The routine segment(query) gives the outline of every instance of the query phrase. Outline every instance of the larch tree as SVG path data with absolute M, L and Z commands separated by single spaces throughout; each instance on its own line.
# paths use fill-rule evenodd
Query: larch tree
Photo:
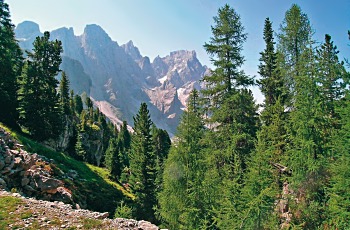
M 201 151 L 203 144 L 202 142 L 205 128 L 200 112 L 199 99 L 199 91 L 193 90 L 189 98 L 187 110 L 183 114 L 177 130 L 175 141 L 170 150 L 169 155 L 165 163 L 163 179 L 163 188 L 159 194 L 160 214 L 163 222 L 171 229 L 201 229 L 205 225 L 204 221 L 209 214 L 207 211 L 210 207 L 206 207 L 203 198 L 204 190 L 201 185 L 205 171 L 204 157 Z
M 239 16 L 235 10 L 227 4 L 218 10 L 218 15 L 214 17 L 214 26 L 211 27 L 213 36 L 209 39 L 211 40 L 203 46 L 209 55 L 215 68 L 210 75 L 204 77 L 203 81 L 206 87 L 202 90 L 204 105 L 207 112 L 208 120 L 211 130 L 208 135 L 208 143 L 212 143 L 215 145 L 208 147 L 213 150 L 208 157 L 212 158 L 212 161 L 207 160 L 209 168 L 216 168 L 217 173 L 211 173 L 208 177 L 208 183 L 218 188 L 223 192 L 216 194 L 218 203 L 213 205 L 218 228 L 225 228 L 229 226 L 233 228 L 237 227 L 238 220 L 240 219 L 237 202 L 243 183 L 243 176 L 249 156 L 254 147 L 258 125 L 257 107 L 251 92 L 247 87 L 251 86 L 255 83 L 252 78 L 248 76 L 240 69 L 244 62 L 244 58 L 241 53 L 243 49 L 243 44 L 247 37 Z M 217 181 L 213 177 L 213 175 L 218 175 Z

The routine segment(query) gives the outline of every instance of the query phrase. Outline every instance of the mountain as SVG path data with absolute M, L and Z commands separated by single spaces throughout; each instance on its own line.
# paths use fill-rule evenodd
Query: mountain
M 72 28 L 61 28 L 51 31 L 51 39 L 62 40 L 63 50 L 61 69 L 67 73 L 73 90 L 78 93 L 86 92 L 93 100 L 96 106 L 115 123 L 120 124 L 122 120 L 126 120 L 129 124 L 133 125 L 133 117 L 137 112 L 141 102 L 147 102 L 153 122 L 160 128 L 167 130 L 173 136 L 190 92 L 194 88 L 200 88 L 199 80 L 205 75 L 209 73 L 209 69 L 201 64 L 197 58 L 195 51 L 175 51 L 164 57 L 157 57 L 151 62 L 148 56 L 142 56 L 139 50 L 131 41 L 121 46 L 108 35 L 100 26 L 92 24 L 85 27 L 83 34 L 79 36 L 75 35 Z M 17 25 L 15 33 L 22 49 L 31 50 L 35 37 L 42 35 L 37 23 L 26 21 Z

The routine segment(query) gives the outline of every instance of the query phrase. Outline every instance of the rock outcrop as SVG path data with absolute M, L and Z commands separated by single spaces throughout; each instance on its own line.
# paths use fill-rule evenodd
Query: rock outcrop
M 72 205 L 57 201 L 53 202 L 39 200 L 32 198 L 26 198 L 17 193 L 11 193 L 0 189 L 0 199 L 6 197 L 16 197 L 21 200 L 14 212 L 7 213 L 16 221 L 8 226 L 8 229 L 88 229 L 109 229 L 132 230 L 158 230 L 159 228 L 149 222 L 143 220 L 139 221 L 131 219 L 115 218 L 117 219 L 108 219 L 109 214 L 107 212 L 102 213 L 81 209 L 73 209 Z
M 55 165 L 48 159 L 35 153 L 31 154 L 24 150 L 22 145 L 18 141 L 11 137 L 10 133 L 6 132 L 3 128 L 0 127 L 0 188 L 10 190 L 15 190 L 20 191 L 24 194 L 46 200 L 55 201 L 62 201 L 66 203 L 74 204 L 71 192 L 65 187 L 63 181 L 53 175 L 56 174 L 62 178 L 65 177 L 64 173 L 57 169 Z

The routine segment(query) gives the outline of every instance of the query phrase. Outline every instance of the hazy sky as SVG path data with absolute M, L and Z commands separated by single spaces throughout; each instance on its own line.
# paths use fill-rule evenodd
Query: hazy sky
M 203 48 L 203 44 L 209 41 L 211 34 L 212 19 L 217 13 L 217 9 L 227 3 L 231 5 L 240 14 L 242 22 L 248 34 L 248 39 L 244 46 L 244 55 L 246 59 L 244 69 L 248 75 L 256 75 L 259 55 L 264 48 L 264 43 L 262 37 L 264 21 L 267 16 L 273 23 L 273 28 L 277 32 L 287 10 L 296 2 L 308 16 L 315 31 L 315 39 L 323 42 L 325 33 L 329 33 L 340 51 L 341 58 L 348 57 L 350 60 L 350 50 L 347 32 L 350 28 L 350 0 L 300 0 L 296 1 L 286 0 L 230 0 L 226 1 L 216 0 L 90 0 L 4 0 L 9 4 L 13 23 L 17 24 L 25 20 L 31 20 L 39 24 L 42 32 L 46 30 L 50 31 L 62 27 L 73 27 L 76 35 L 81 35 L 86 24 L 98 24 L 108 33 L 110 37 L 120 45 L 132 40 L 143 56 L 149 56 L 152 61 L 157 55 L 166 56 L 171 51 L 183 49 L 190 50 L 195 50 L 200 61 L 204 64 L 211 66 L 208 56 Z

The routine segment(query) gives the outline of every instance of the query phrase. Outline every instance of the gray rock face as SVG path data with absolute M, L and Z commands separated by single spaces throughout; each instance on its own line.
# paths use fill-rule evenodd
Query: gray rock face
M 120 47 L 117 42 L 113 41 L 103 29 L 97 25 L 87 25 L 82 35 L 76 37 L 72 28 L 61 28 L 51 32 L 51 38 L 61 40 L 63 45 L 63 62 L 61 67 L 67 74 L 71 83 L 71 88 L 77 93 L 86 92 L 93 100 L 96 106 L 107 103 L 117 110 L 118 114 L 113 114 L 108 111 L 104 111 L 105 106 L 99 109 L 113 121 L 120 121 L 125 120 L 132 125 L 133 121 L 132 117 L 137 113 L 141 102 L 147 102 L 151 114 L 151 118 L 157 126 L 168 131 L 170 135 L 174 134 L 182 111 L 185 107 L 189 92 L 195 87 L 199 88 L 200 84 L 196 83 L 202 76 L 208 72 L 208 68 L 201 65 L 196 56 L 195 51 L 176 51 L 163 58 L 157 56 L 152 63 L 148 57 L 143 57 L 137 47 L 130 41 Z M 33 34 L 40 34 L 38 24 L 26 22 L 17 26 L 15 32 L 22 48 L 28 49 L 28 43 L 34 41 Z

